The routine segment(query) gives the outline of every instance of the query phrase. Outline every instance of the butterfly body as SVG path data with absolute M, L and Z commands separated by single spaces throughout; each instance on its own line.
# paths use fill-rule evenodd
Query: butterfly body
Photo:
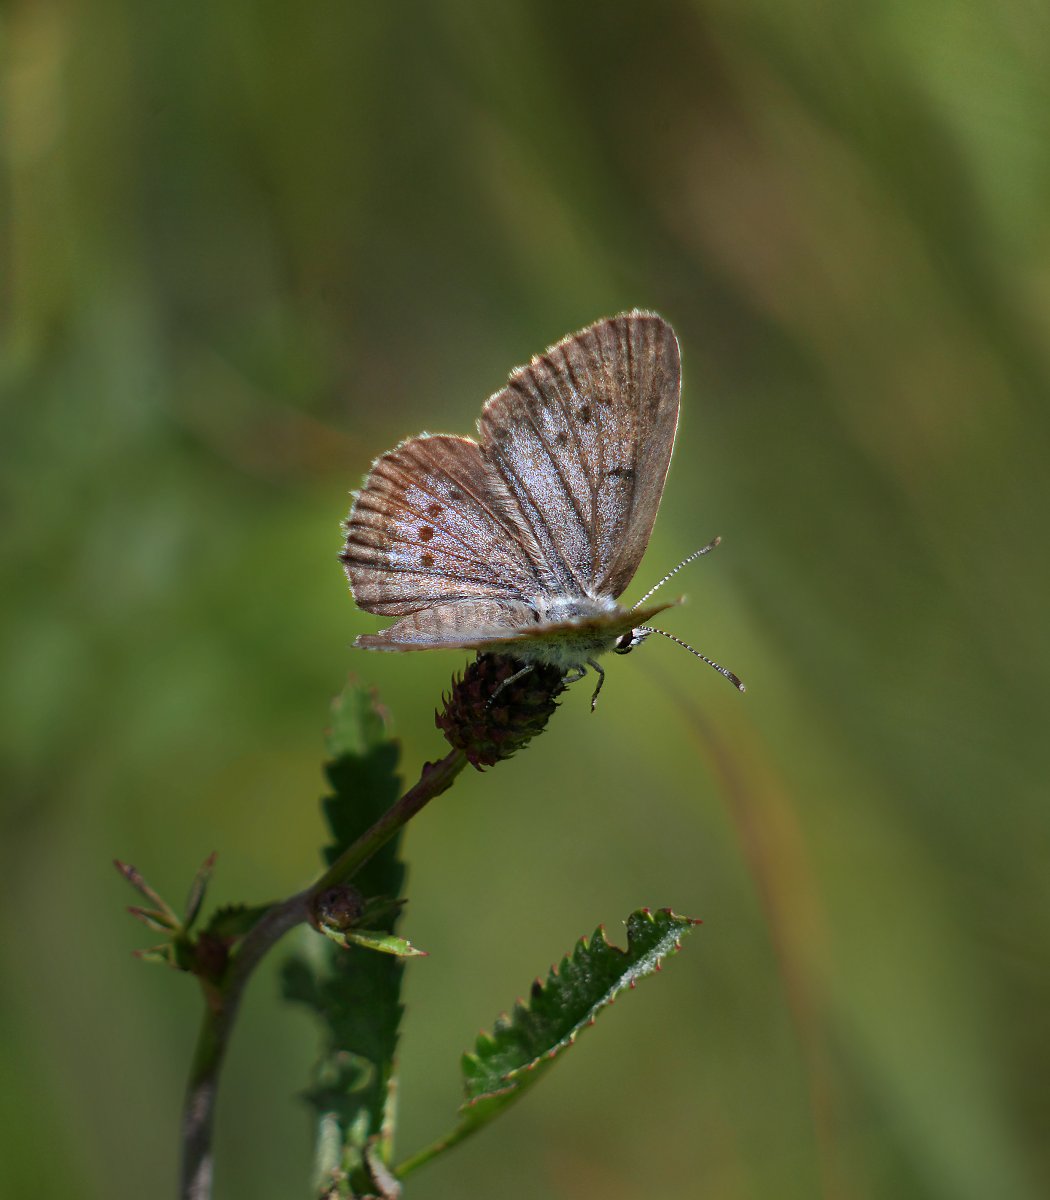
M 597 658 L 614 649 L 624 634 L 632 633 L 636 626 L 636 617 L 629 611 L 613 603 L 612 608 L 605 608 L 589 616 L 583 614 L 560 621 L 542 625 L 542 637 L 520 636 L 493 648 L 495 652 L 511 655 L 526 663 L 537 662 L 555 666 L 565 671 L 580 670 Z
M 538 607 L 481 604 L 473 602 L 437 606 L 410 616 L 378 633 L 361 635 L 354 644 L 360 648 L 406 652 L 444 646 L 507 654 L 526 662 L 544 662 L 566 670 L 580 668 L 598 656 L 616 648 L 625 635 L 633 635 L 643 621 L 671 606 L 668 602 L 638 610 L 628 610 L 611 601 L 589 601 L 585 597 L 577 602 L 578 612 L 556 620 L 546 619 Z
M 600 654 L 638 644 L 638 627 L 667 603 L 632 612 L 616 602 L 633 576 L 646 547 L 660 501 L 677 428 L 680 388 L 679 347 L 671 326 L 654 313 L 634 312 L 600 321 L 562 341 L 511 374 L 507 386 L 487 400 L 478 423 L 479 439 L 428 434 L 409 440 L 377 459 L 349 514 L 342 559 L 356 602 L 367 611 L 399 619 L 378 633 L 361 635 L 354 644 L 365 649 L 400 651 L 458 647 L 504 653 L 528 663 L 541 662 L 579 671 Z

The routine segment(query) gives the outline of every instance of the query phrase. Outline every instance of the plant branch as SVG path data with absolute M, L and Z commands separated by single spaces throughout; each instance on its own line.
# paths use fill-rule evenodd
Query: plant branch
M 394 1168 L 393 1175 L 399 1180 L 403 1180 L 414 1171 L 458 1144 L 477 1130 L 483 1127 L 481 1123 L 472 1123 L 462 1120 L 452 1131 L 404 1160 Z
M 467 764 L 467 757 L 461 750 L 453 750 L 437 763 L 425 763 L 418 783 L 407 792 L 364 834 L 345 850 L 309 890 L 310 897 L 315 897 L 330 887 L 349 882 L 356 873 L 378 850 L 430 801 L 447 790 Z
M 219 1075 L 244 990 L 258 963 L 286 932 L 309 919 L 315 898 L 329 887 L 349 882 L 360 868 L 424 806 L 449 788 L 468 762 L 465 753 L 456 749 L 437 762 L 424 764 L 419 781 L 362 835 L 310 887 L 269 909 L 247 934 L 232 959 L 225 979 L 220 986 L 202 979 L 205 1007 L 184 1102 L 182 1128 L 182 1175 L 180 1195 L 184 1200 L 210 1200 L 212 1189 L 212 1136 Z

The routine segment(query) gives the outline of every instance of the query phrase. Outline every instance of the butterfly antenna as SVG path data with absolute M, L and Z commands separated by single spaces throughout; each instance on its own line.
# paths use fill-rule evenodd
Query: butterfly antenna
M 637 632 L 648 634 L 657 633 L 676 643 L 713 668 L 727 679 L 742 693 L 746 691 L 745 685 L 735 674 L 698 651 L 684 641 L 665 631 L 654 627 L 642 626 Z M 708 546 L 704 550 L 712 548 Z M 712 545 L 717 544 L 717 540 Z
M 632 611 L 639 607 L 661 587 L 683 568 L 696 559 L 708 553 L 720 544 L 721 538 L 716 536 L 711 542 L 688 556 L 669 572 L 636 603 L 632 607 Z

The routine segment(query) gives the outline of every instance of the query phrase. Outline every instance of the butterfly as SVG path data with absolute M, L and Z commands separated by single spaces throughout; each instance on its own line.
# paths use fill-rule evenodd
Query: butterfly
M 681 372 L 679 344 L 671 326 L 655 313 L 635 311 L 599 321 L 564 339 L 512 372 L 506 386 L 486 400 L 478 424 L 478 438 L 426 433 L 402 443 L 376 460 L 344 523 L 345 543 L 340 556 L 356 603 L 368 612 L 399 619 L 377 633 L 358 636 L 355 647 L 392 651 L 456 648 L 505 654 L 521 662 L 521 675 L 537 663 L 551 664 L 577 680 L 591 667 L 599 674 L 592 709 L 605 677 L 597 657 L 609 651 L 628 653 L 653 633 L 680 640 L 645 623 L 677 601 L 643 606 L 656 587 L 630 610 L 616 602 L 633 577 L 648 543 L 663 492 L 679 418 Z M 685 564 L 719 544 L 717 538 L 666 575 L 657 588 Z M 687 647 L 744 690 L 736 676 Z

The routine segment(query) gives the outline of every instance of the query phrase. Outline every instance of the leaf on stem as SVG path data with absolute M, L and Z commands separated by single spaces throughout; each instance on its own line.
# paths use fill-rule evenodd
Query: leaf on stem
M 155 910 L 154 915 L 170 928 L 178 928 L 180 924 L 178 917 L 174 911 L 147 882 L 139 870 L 133 866 L 114 858 L 114 866 L 130 885 L 154 905 Z
M 132 951 L 133 956 L 143 962 L 177 968 L 177 964 L 175 960 L 175 950 L 172 942 L 166 942 L 159 945 L 145 949 L 139 949 Z
M 140 906 L 129 906 L 127 910 L 129 914 L 145 924 L 153 931 L 170 933 L 179 929 L 177 922 L 173 924 L 172 919 L 166 912 L 146 909 Z
M 373 930 L 356 929 L 340 933 L 325 931 L 338 945 L 342 937 L 342 944 L 348 947 L 352 944 L 383 953 L 400 957 L 415 957 L 426 956 L 427 952 L 419 949 L 406 939 L 395 935 Z
M 581 1030 L 594 1023 L 601 1011 L 644 976 L 660 969 L 663 959 L 679 949 L 681 936 L 699 922 L 664 909 L 654 913 L 642 908 L 627 919 L 628 946 L 624 950 L 607 942 L 603 926 L 590 938 L 582 938 L 568 957 L 550 971 L 545 981 L 535 980 L 528 1001 L 519 1001 L 511 1013 L 499 1017 L 491 1033 L 480 1034 L 473 1053 L 463 1055 L 462 1066 L 466 1100 L 460 1110 L 461 1122 L 445 1137 L 399 1166 L 396 1173 L 401 1178 L 487 1123 L 532 1087 L 575 1041 Z
M 273 905 L 268 904 L 253 906 L 241 904 L 229 904 L 216 909 L 209 918 L 203 932 L 216 939 L 229 943 L 237 941 L 251 930 Z
M 680 948 L 680 937 L 697 923 L 665 909 L 654 914 L 644 909 L 631 914 L 627 921 L 628 945 L 625 950 L 609 943 L 601 926 L 590 939 L 581 938 L 571 954 L 549 972 L 546 982 L 535 980 L 528 1002 L 518 1002 L 511 1013 L 500 1017 L 490 1034 L 479 1035 L 474 1053 L 463 1055 L 462 1066 L 467 1099 L 461 1111 L 470 1119 L 487 1119 L 532 1084 L 575 1040 L 581 1030 L 595 1021 L 601 1010 L 613 1002 L 618 994 L 660 967 L 662 959 Z
M 212 852 L 206 859 L 192 881 L 187 900 L 185 916 L 182 923 L 184 931 L 188 933 L 192 927 L 198 916 L 209 884 L 212 876 L 216 859 L 216 853 Z
M 314 938 L 284 965 L 283 982 L 284 997 L 312 1008 L 322 1025 L 322 1050 L 306 1099 L 316 1110 L 319 1126 L 318 1191 L 345 1183 L 359 1194 L 369 1186 L 364 1154 L 371 1138 L 382 1158 L 389 1154 L 388 1099 L 392 1093 L 395 1055 L 402 1009 L 400 994 L 403 964 L 393 953 L 378 954 L 355 945 Z M 328 744 L 332 757 L 324 770 L 332 791 L 321 803 L 333 839 L 323 852 L 329 865 L 388 809 L 401 793 L 396 771 L 400 747 L 389 735 L 385 719 L 371 694 L 351 683 L 334 705 Z M 356 875 L 353 883 L 365 896 L 399 896 L 406 872 L 397 852 L 399 836 L 382 847 Z M 392 938 L 400 906 L 390 903 L 371 911 L 374 938 Z

